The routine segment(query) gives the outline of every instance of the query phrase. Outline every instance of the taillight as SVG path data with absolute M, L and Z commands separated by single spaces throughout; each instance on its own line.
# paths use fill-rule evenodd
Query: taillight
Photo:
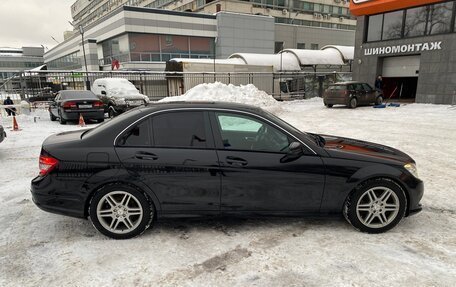
M 58 164 L 58 160 L 47 154 L 43 154 L 43 152 L 40 156 L 39 161 L 39 167 L 40 171 L 39 174 L 40 176 L 44 176 L 51 172 Z
M 93 107 L 98 108 L 99 108 L 103 107 L 103 103 L 100 101 L 97 101 L 93 102 Z
M 76 102 L 72 101 L 67 101 L 69 102 L 64 102 L 63 107 L 66 108 L 77 108 L 77 106 Z

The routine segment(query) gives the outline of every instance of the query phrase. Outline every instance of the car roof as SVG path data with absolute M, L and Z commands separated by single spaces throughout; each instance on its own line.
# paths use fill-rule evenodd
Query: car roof
M 150 108 L 154 110 L 182 109 L 188 108 L 203 109 L 228 109 L 244 111 L 249 112 L 262 113 L 263 111 L 262 109 L 257 107 L 245 104 L 228 102 L 208 101 L 176 101 L 174 102 L 155 102 L 147 104 L 147 108 Z
M 357 84 L 368 84 L 364 82 L 354 81 L 347 81 L 345 82 L 338 82 L 331 84 L 331 86 L 336 85 L 342 85 Z

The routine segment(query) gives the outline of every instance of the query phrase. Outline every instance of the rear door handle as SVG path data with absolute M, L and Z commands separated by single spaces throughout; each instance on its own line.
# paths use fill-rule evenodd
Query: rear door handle
M 158 158 L 158 156 L 152 153 L 142 152 L 138 152 L 135 154 L 135 158 L 142 160 L 157 160 Z
M 226 158 L 226 162 L 231 165 L 238 166 L 245 166 L 249 163 L 247 161 L 241 158 L 229 156 L 227 157 Z

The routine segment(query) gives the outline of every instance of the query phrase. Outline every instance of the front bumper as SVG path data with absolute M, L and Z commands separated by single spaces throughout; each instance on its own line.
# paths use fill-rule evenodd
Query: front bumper
M 424 182 L 418 179 L 414 178 L 409 180 L 406 182 L 409 196 L 409 203 L 408 205 L 409 207 L 406 213 L 406 217 L 407 216 L 413 215 L 418 213 L 422 210 L 422 206 L 420 203 L 424 193 Z

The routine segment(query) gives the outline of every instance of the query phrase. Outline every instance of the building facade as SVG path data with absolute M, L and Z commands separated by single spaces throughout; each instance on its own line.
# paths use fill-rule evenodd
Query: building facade
M 390 97 L 394 99 L 409 99 L 419 103 L 456 104 L 456 26 L 455 22 L 456 10 L 456 1 L 425 0 L 421 1 L 397 0 L 371 0 L 365 1 L 353 0 L 351 10 L 353 14 L 359 15 L 356 33 L 355 52 L 353 68 L 353 77 L 357 80 L 373 83 L 378 75 L 383 75 L 383 89 L 386 98 Z
M 235 53 L 276 53 L 284 49 L 312 49 L 317 50 L 325 46 L 334 44 L 352 46 L 354 42 L 356 21 L 349 11 L 347 0 L 314 0 L 310 1 L 292 0 L 251 0 L 247 1 L 227 0 L 77 0 L 71 7 L 74 30 L 71 36 L 67 35 L 64 41 L 45 54 L 45 61 L 49 70 L 74 70 L 85 69 L 85 64 L 79 27 L 83 27 L 85 43 L 87 70 L 109 70 L 115 67 L 125 70 L 138 69 L 163 70 L 167 61 L 172 58 L 226 58 Z M 113 61 L 121 64 L 112 66 Z
M 0 87 L 4 82 L 5 80 L 11 77 L 24 70 L 30 70 L 44 64 L 44 58 L 43 60 L 44 51 L 44 47 L 23 47 L 21 48 L 0 48 Z

